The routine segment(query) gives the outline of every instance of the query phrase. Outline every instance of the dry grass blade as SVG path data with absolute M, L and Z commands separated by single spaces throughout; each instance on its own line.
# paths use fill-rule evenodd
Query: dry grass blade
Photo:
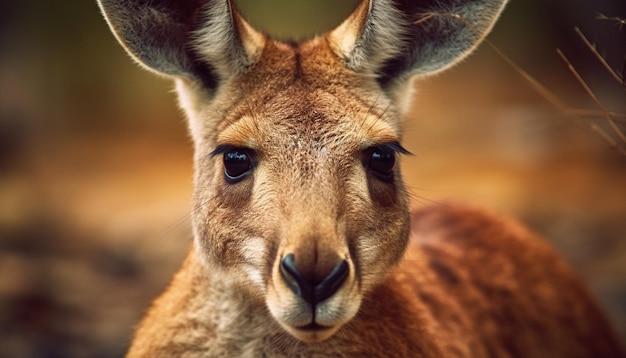
M 626 19 L 619 17 L 610 17 L 605 15 L 601 13 L 598 13 L 596 17 L 598 20 L 609 21 L 616 23 L 618 26 L 620 32 L 626 24 Z
M 599 126 L 595 122 L 594 124 L 593 122 L 589 124 L 590 128 L 600 135 L 609 145 L 609 146 L 617 151 L 621 154 L 626 156 L 626 149 L 625 149 L 618 144 L 616 140 L 607 133 Z
M 569 61 L 561 51 L 557 49 L 557 53 L 561 57 L 577 80 L 596 104 L 598 111 L 573 108 L 567 105 L 556 95 L 519 66 L 496 46 L 487 39 L 483 39 L 484 43 L 488 46 L 511 67 L 541 96 L 565 115 L 570 117 L 605 118 L 609 124 L 615 135 L 620 140 L 617 140 L 596 123 L 589 123 L 589 127 L 598 134 L 613 148 L 621 154 L 626 156 L 626 136 L 622 130 L 618 127 L 617 123 L 626 123 L 626 115 L 610 112 L 606 110 L 598 98 Z M 624 84 L 624 80 L 623 76 L 613 69 L 577 27 L 575 30 L 585 44 L 593 53 L 607 70 L 619 83 Z M 458 14 L 454 13 L 426 13 L 414 23 L 424 22 L 436 16 L 448 16 L 457 19 L 463 23 L 482 38 L 482 34 L 475 26 Z M 626 20 L 619 18 L 609 18 L 599 13 L 599 19 L 615 21 L 619 24 L 620 28 L 626 24 Z
M 566 64 L 571 73 L 572 73 L 602 113 L 614 132 L 618 137 L 622 143 L 626 144 L 626 137 L 619 127 L 617 125 L 615 121 L 608 111 L 605 110 L 605 109 L 595 94 L 581 76 L 564 54 L 562 52 L 560 49 L 557 49 L 557 53 Z M 623 151 L 625 150 L 620 147 Z
M 596 48 L 595 45 L 591 44 L 578 27 L 575 27 L 574 30 L 579 36 L 583 42 L 589 49 L 603 66 L 616 81 L 624 86 L 624 81 L 623 74 L 621 75 L 616 72 L 599 53 Z
M 510 66 L 528 82 L 532 88 L 536 90 L 540 95 L 554 106 L 563 111 L 567 110 L 568 106 L 563 102 L 553 93 L 519 66 L 496 46 L 486 38 L 483 39 L 484 35 L 470 22 L 457 13 L 442 13 L 440 14 L 426 13 L 415 22 L 416 24 L 427 20 L 435 16 L 449 16 L 460 21 L 472 31 L 478 35 L 478 37 Z
M 534 90 L 545 99 L 550 103 L 564 113 L 568 110 L 568 106 L 562 101 L 552 92 L 538 81 L 532 76 L 518 65 L 498 48 L 492 43 L 488 40 L 483 41 L 510 66 L 526 81 L 527 81 Z
M 568 116 L 572 116 L 584 118 L 596 118 L 603 117 L 605 114 L 599 111 L 582 109 L 570 108 L 572 109 L 567 109 L 564 113 Z M 617 113 L 613 112 L 607 112 L 612 117 L 615 122 L 620 123 L 626 123 L 626 114 Z

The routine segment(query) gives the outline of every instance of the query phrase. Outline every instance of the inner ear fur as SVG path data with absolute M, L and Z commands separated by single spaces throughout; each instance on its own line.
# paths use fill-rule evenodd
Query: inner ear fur
M 188 47 L 191 35 L 201 21 L 201 0 L 166 1 L 162 0 L 98 0 L 99 5 L 109 25 L 117 39 L 137 62 L 149 69 L 161 74 L 175 76 L 192 75 L 195 71 L 195 57 Z
M 423 76 L 437 73 L 457 63 L 470 54 L 489 32 L 502 11 L 507 0 L 364 0 L 347 20 L 328 35 L 331 46 L 344 61 L 349 68 L 357 72 L 367 73 L 376 77 L 383 88 L 387 88 L 412 76 Z
M 176 77 L 185 77 L 200 82 L 209 89 L 215 89 L 221 80 L 247 68 L 264 43 L 264 37 L 253 30 L 239 15 L 229 0 L 98 0 L 99 5 L 113 33 L 134 60 L 146 68 L 161 75 Z

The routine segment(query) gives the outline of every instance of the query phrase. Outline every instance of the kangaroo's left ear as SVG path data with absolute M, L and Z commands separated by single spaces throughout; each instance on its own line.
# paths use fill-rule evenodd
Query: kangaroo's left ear
M 184 77 L 200 83 L 207 89 L 213 91 L 226 79 L 247 70 L 255 61 L 264 46 L 265 37 L 251 28 L 237 12 L 231 0 L 98 0 L 100 7 L 117 39 L 137 62 L 146 68 L 159 74 L 171 77 Z
M 439 72 L 457 63 L 471 53 L 489 32 L 508 0 L 363 0 L 350 17 L 328 35 L 329 42 L 334 51 L 344 60 L 348 68 L 354 71 L 374 75 L 383 88 L 388 88 L 401 81 L 415 75 L 427 75 Z

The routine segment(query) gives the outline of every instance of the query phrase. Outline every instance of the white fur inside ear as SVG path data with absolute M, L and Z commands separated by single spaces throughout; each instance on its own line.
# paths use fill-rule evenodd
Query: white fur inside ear
M 403 39 L 407 31 L 408 26 L 405 22 L 403 17 L 390 0 L 365 0 L 357 8 L 349 18 L 329 34 L 329 39 L 334 51 L 346 62 L 347 67 L 354 71 L 367 74 L 375 75 L 386 61 L 396 56 L 402 51 Z
M 362 1 L 348 18 L 343 21 L 338 27 L 329 34 L 330 43 L 335 52 L 345 58 L 348 58 L 354 49 L 360 36 L 361 36 L 371 9 L 371 1 Z
M 247 21 L 240 17 L 239 22 L 240 20 L 239 32 L 243 46 L 247 56 L 252 62 L 257 59 L 260 55 L 264 46 L 265 46 L 266 38 L 263 34 L 257 31 L 249 25 Z
M 243 73 L 255 62 L 265 43 L 265 37 L 247 24 L 232 7 L 230 1 L 215 1 L 208 3 L 204 11 L 206 20 L 194 34 L 193 47 L 202 56 L 205 61 L 213 66 L 222 79 L 231 77 Z
M 443 71 L 459 62 L 471 53 L 489 32 L 506 4 L 506 0 L 365 0 L 350 17 L 327 37 L 332 48 L 351 70 L 377 78 L 382 87 L 387 90 L 415 75 L 428 76 Z

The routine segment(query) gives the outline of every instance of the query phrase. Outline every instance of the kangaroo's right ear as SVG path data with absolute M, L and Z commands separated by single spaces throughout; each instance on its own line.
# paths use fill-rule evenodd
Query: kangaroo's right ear
M 97 0 L 110 27 L 118 40 L 135 60 L 146 68 L 163 75 L 178 77 L 186 77 L 200 82 L 210 89 L 215 89 L 221 80 L 244 71 L 255 61 L 265 42 L 264 36 L 254 30 L 243 20 L 229 0 Z
M 471 53 L 487 34 L 502 11 L 507 0 L 362 0 L 360 4 L 349 18 L 329 34 L 329 42 L 336 53 L 351 70 L 375 76 L 383 88 L 387 89 L 413 76 L 425 76 L 437 73 L 457 63 Z

